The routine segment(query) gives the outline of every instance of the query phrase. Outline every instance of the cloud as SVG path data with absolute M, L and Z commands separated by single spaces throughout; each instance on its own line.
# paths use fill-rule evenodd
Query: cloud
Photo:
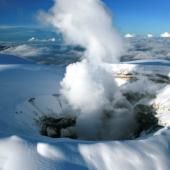
M 30 41 L 31 42 L 36 40 L 35 37 L 31 37 L 28 41 Z
M 126 33 L 124 37 L 126 38 L 130 38 L 137 37 L 133 34 L 127 33 L 127 35 Z
M 170 38 L 170 33 L 169 32 L 165 32 L 161 34 L 160 37 L 165 38 Z
M 170 50 L 169 46 L 170 40 L 169 38 L 154 38 L 156 37 L 151 38 L 135 37 L 137 38 L 132 38 L 128 39 L 128 48 L 127 52 L 123 55 L 122 54 L 121 61 L 139 60 L 142 59 L 161 59 L 170 60 Z
M 34 37 L 30 37 L 32 38 L 28 39 L 29 42 L 34 42 L 32 41 L 41 42 L 55 42 L 56 40 L 57 39 L 53 37 L 48 39 L 38 39 Z
M 149 34 L 151 33 L 147 34 L 148 39 L 149 38 L 152 38 L 153 36 L 153 34 Z
M 24 44 L 22 45 L 20 45 L 8 48 L 0 52 L 3 54 L 6 54 L 13 55 L 21 57 L 32 57 L 37 56 L 41 54 L 42 54 L 43 49 L 41 48 L 37 48 Z

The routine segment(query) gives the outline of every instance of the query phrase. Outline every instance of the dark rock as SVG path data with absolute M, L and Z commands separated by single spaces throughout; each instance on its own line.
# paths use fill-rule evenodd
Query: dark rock
M 28 100 L 29 103 L 33 103 L 35 100 L 35 98 L 33 97 Z
M 8 47 L 4 45 L 0 45 L 0 51 L 2 51 L 9 48 L 10 47 Z
M 151 106 L 143 105 L 144 104 L 139 104 L 135 106 L 134 111 L 136 118 L 136 120 L 138 124 L 138 126 L 136 134 L 139 135 L 140 135 L 140 133 L 145 131 L 145 132 L 149 133 L 153 131 L 158 128 L 158 119 L 155 117 L 156 113 L 155 109 Z
M 155 98 L 155 95 L 147 93 L 143 93 L 133 92 L 127 92 L 123 94 L 130 103 L 133 104 L 138 103 L 141 99 L 148 98 L 152 99 Z
M 128 92 L 123 94 L 130 103 L 135 103 L 142 99 L 144 96 L 145 98 L 145 95 L 140 93 L 134 92 Z
M 75 126 L 76 122 L 76 118 L 72 117 L 71 118 L 69 117 L 65 118 L 67 117 L 58 118 L 48 117 L 44 117 L 43 119 L 42 117 L 41 124 L 41 135 L 45 136 L 54 137 L 52 138 L 57 138 L 61 137 L 61 132 L 63 129 L 67 129 L 67 128 Z M 72 135 L 68 136 L 68 137 L 72 138 Z
M 170 78 L 168 76 L 159 74 L 154 75 L 156 76 L 150 76 L 150 78 L 149 79 L 154 82 L 159 83 L 163 83 L 170 84 Z

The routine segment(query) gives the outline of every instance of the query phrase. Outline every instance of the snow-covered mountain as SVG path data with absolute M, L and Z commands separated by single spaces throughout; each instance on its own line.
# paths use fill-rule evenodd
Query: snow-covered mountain
M 158 119 L 157 128 L 152 128 L 144 130 L 134 139 L 128 140 L 92 141 L 78 140 L 66 138 L 63 133 L 63 138 L 52 138 L 41 135 L 41 118 L 48 117 L 67 117 L 63 108 L 67 105 L 59 94 L 59 86 L 65 70 L 61 67 L 51 66 L 37 65 L 30 63 L 22 64 L 18 58 L 12 58 L 13 63 L 7 64 L 0 56 L 0 147 L 0 170 L 54 170 L 58 169 L 65 170 L 83 170 L 87 169 L 94 170 L 145 170 L 169 170 L 170 166 L 169 157 L 170 159 L 170 131 L 169 127 L 170 123 L 170 62 L 164 60 L 146 61 L 135 61 L 130 63 L 126 63 L 107 65 L 106 67 L 112 70 L 117 83 L 121 91 L 133 106 L 144 106 L 143 110 L 151 106 L 154 110 L 154 119 Z M 144 127 L 146 122 L 150 120 L 149 114 L 141 118 Z

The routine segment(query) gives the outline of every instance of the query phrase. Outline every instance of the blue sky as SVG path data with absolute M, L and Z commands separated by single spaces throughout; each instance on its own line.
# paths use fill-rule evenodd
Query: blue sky
M 112 14 L 115 14 L 116 22 L 119 27 L 122 31 L 140 33 L 144 33 L 153 32 L 157 34 L 161 32 L 169 31 L 170 33 L 170 0 L 105 0 L 108 5 L 114 13 Z
M 103 0 L 111 10 L 113 13 L 114 19 L 118 28 L 123 32 L 128 32 L 133 33 L 142 34 L 150 32 L 157 34 L 162 33 L 160 32 L 170 31 L 170 0 Z M 33 26 L 37 26 L 36 19 L 35 20 L 37 11 L 42 9 L 45 10 L 49 9 L 52 6 L 53 2 L 52 0 L 0 0 L 0 25 L 4 25 Z

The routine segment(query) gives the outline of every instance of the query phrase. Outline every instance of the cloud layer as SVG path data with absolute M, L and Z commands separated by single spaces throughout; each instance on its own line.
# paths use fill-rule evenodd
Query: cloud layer
M 165 32 L 161 34 L 160 37 L 165 38 L 170 38 L 170 33 L 169 32 Z

